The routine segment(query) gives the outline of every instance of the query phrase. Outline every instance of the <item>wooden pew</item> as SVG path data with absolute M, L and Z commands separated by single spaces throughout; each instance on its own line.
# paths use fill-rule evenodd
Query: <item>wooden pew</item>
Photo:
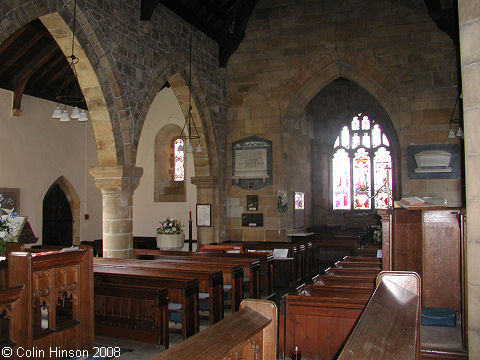
M 230 287 L 232 302 L 232 311 L 237 311 L 241 302 L 244 298 L 243 283 L 243 267 L 240 265 L 215 265 L 190 263 L 183 261 L 166 261 L 159 259 L 155 260 L 149 260 L 155 268 L 189 271 L 193 272 L 198 271 L 203 272 L 222 271 L 224 287 Z
M 24 334 L 26 330 L 17 325 L 25 321 L 21 318 L 26 315 L 24 310 L 18 304 L 21 294 L 25 290 L 25 285 L 19 285 L 14 287 L 1 289 L 0 292 L 0 341 L 1 347 L 8 347 L 12 349 L 12 353 L 16 354 L 17 350 L 19 346 L 26 347 L 26 340 Z
M 339 288 L 331 287 L 323 285 L 309 285 L 303 284 L 296 289 L 297 295 L 306 296 L 313 296 L 319 298 L 329 298 L 352 299 L 356 299 L 369 300 L 372 294 L 372 290 L 368 289 L 356 288 Z
M 249 278 L 249 293 L 251 298 L 260 298 L 260 264 L 258 260 L 243 259 L 211 258 L 194 257 L 186 255 L 162 255 L 158 250 L 134 249 L 134 257 L 142 259 L 149 258 L 153 258 L 155 262 L 164 264 L 168 263 L 171 264 L 176 263 L 186 265 L 193 269 L 198 269 L 219 270 L 224 271 L 224 275 L 230 271 L 231 271 L 232 266 L 239 265 L 243 267 L 244 276 Z M 224 278 L 224 284 L 230 284 L 230 279 L 228 276 Z
M 158 253 L 165 255 L 184 255 L 198 258 L 201 257 L 207 257 L 209 258 L 214 257 L 238 259 L 239 258 L 243 259 L 258 260 L 260 264 L 260 289 L 264 297 L 270 297 L 274 295 L 274 272 L 275 274 L 273 254 L 256 252 L 246 253 L 229 253 L 225 251 L 231 251 L 235 246 L 225 246 L 219 245 L 219 246 L 210 244 L 206 245 L 201 243 L 200 248 L 200 252 L 191 252 L 177 251 L 159 250 Z M 235 251 L 241 251 L 240 249 L 233 249 Z
M 208 294 L 209 308 L 209 319 L 210 325 L 224 318 L 223 282 L 223 273 L 220 271 L 184 269 L 173 269 L 165 267 L 158 263 L 148 260 L 124 259 L 100 258 L 95 258 L 94 263 L 95 269 L 98 270 L 102 267 L 110 267 L 129 268 L 142 269 L 141 274 L 147 276 L 156 276 L 166 278 L 174 278 L 187 280 L 192 279 L 197 279 L 199 283 L 199 292 Z
M 246 252 L 249 250 L 269 250 L 273 252 L 274 249 L 289 249 L 288 257 L 294 258 L 295 272 L 295 281 L 302 281 L 305 277 L 305 258 L 307 257 L 306 252 L 314 249 L 310 248 L 306 248 L 303 244 L 299 244 L 288 242 L 271 242 L 267 241 L 263 242 L 258 241 L 242 242 L 232 242 L 228 241 L 220 244 L 229 244 L 242 246 Z M 309 257 L 314 255 L 308 255 Z
M 8 288 L 8 269 L 7 262 L 6 258 L 4 258 L 0 260 L 0 289 L 3 289 Z
M 94 289 L 95 297 L 95 329 L 96 335 L 106 336 L 163 345 L 167 348 L 169 347 L 169 336 L 168 323 L 169 319 L 168 306 L 168 293 L 166 289 L 143 286 L 105 283 L 96 281 Z
M 369 299 L 362 298 L 358 299 L 322 296 L 286 295 L 282 297 L 279 321 L 279 359 L 289 359 L 288 355 L 297 345 L 302 353 L 302 358 L 314 360 L 333 360 L 356 323 Z M 343 290 L 348 292 L 348 288 Z
M 60 348 L 64 350 L 86 350 L 91 351 L 94 343 L 94 300 L 92 266 L 92 249 L 79 249 L 74 251 L 62 252 L 56 251 L 33 254 L 25 252 L 13 252 L 8 255 L 8 278 L 10 286 L 25 285 L 25 291 L 22 292 L 17 304 L 22 309 L 23 315 L 16 324 L 22 329 L 19 343 L 26 348 L 35 348 L 48 354 L 51 348 Z
M 343 276 L 321 275 L 317 275 L 312 279 L 314 285 L 327 285 L 331 287 L 347 287 L 354 288 L 375 289 L 375 277 L 367 276 L 362 277 L 358 276 Z
M 371 277 L 376 278 L 376 277 L 379 273 L 381 270 L 380 269 L 360 268 L 345 268 L 333 267 L 325 270 L 325 275 L 351 276 L 362 277 Z
M 364 268 L 375 269 L 381 271 L 382 269 L 382 265 L 377 263 L 372 263 L 361 261 L 337 261 L 334 265 L 335 268 Z
M 411 272 L 382 272 L 378 277 L 376 290 L 351 334 L 337 360 L 354 360 L 361 359 L 378 360 L 388 359 L 405 360 L 420 359 L 420 291 L 421 287 L 419 274 Z
M 165 278 L 145 275 L 145 270 L 132 268 L 108 267 L 104 266 L 100 267 L 95 266 L 95 282 L 113 284 L 136 285 L 146 286 L 160 288 L 166 288 L 168 291 L 169 302 L 181 304 L 182 322 L 182 335 L 183 339 L 193 335 L 199 331 L 199 282 L 195 279 L 188 280 L 171 278 Z
M 171 348 L 154 356 L 150 360 L 225 360 L 229 359 L 262 360 L 275 360 L 277 353 L 277 307 L 273 302 L 262 300 L 246 299 L 242 303 L 239 311 L 234 314 Z
M 375 256 L 370 256 L 366 257 L 362 256 L 346 256 L 341 260 L 346 261 L 365 262 L 373 263 L 378 264 L 382 264 L 382 258 L 378 258 Z

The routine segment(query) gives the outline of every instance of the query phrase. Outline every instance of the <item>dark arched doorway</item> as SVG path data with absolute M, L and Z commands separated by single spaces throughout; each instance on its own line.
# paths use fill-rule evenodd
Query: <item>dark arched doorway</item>
M 59 184 L 55 183 L 50 187 L 45 196 L 43 202 L 43 224 L 42 245 L 68 246 L 72 246 L 73 242 L 72 229 L 73 220 L 70 205 L 66 197 Z

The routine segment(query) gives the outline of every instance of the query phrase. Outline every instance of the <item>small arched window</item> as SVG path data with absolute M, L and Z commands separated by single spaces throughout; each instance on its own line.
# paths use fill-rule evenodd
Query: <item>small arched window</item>
M 184 142 L 181 138 L 177 138 L 174 142 L 173 145 L 174 162 L 173 181 L 180 182 L 184 181 L 185 172 L 184 151 Z
M 378 124 L 364 114 L 360 113 L 354 116 L 350 124 L 343 126 L 335 142 L 332 159 L 332 182 L 333 210 L 341 210 L 384 209 L 392 206 L 392 158 L 389 139 Z

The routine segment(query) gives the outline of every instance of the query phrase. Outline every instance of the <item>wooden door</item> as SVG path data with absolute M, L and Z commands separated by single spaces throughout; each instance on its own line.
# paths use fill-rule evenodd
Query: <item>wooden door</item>
M 64 193 L 58 184 L 54 184 L 50 188 L 44 198 L 43 203 L 43 224 L 42 245 L 68 246 L 72 246 L 73 240 L 72 232 L 73 230 L 73 220 L 70 205 Z

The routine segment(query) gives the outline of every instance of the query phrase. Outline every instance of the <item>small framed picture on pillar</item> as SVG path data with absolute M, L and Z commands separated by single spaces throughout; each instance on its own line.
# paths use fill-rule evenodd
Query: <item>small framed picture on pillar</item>
M 196 226 L 199 227 L 210 227 L 211 225 L 211 204 L 197 204 L 196 207 Z

